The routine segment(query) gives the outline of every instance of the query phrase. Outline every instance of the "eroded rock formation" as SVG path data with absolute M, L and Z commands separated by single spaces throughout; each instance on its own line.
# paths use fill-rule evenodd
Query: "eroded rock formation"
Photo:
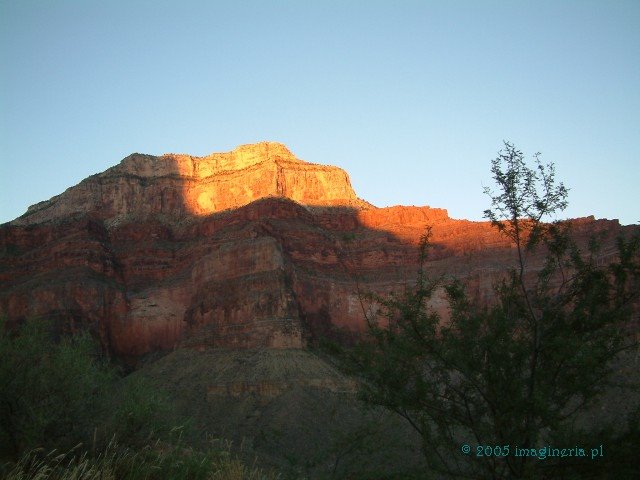
M 367 204 L 356 197 L 346 172 L 336 167 L 312 164 L 299 160 L 281 143 L 263 142 L 258 144 L 241 146 L 229 153 L 215 153 L 205 157 L 171 154 L 160 156 L 133 154 L 122 160 L 120 164 L 96 175 L 91 176 L 59 195 L 30 207 L 26 214 L 10 223 L 24 225 L 50 221 L 89 212 L 110 224 L 145 215 L 164 215 L 174 218 L 193 215 L 201 216 L 241 207 L 261 198 L 272 197 L 284 197 L 309 206 L 350 206 L 361 207 Z
M 364 330 L 366 306 L 361 301 L 363 291 L 386 293 L 401 288 L 415 277 L 418 259 L 417 244 L 428 226 L 432 226 L 434 248 L 426 268 L 435 275 L 455 275 L 465 278 L 474 295 L 482 299 L 491 295 L 493 281 L 512 260 L 512 249 L 488 223 L 449 219 L 446 210 L 423 207 L 376 208 L 357 197 L 344 170 L 300 161 L 282 144 L 266 142 L 200 158 L 186 155 L 130 155 L 118 165 L 85 180 L 52 199 L 30 207 L 25 215 L 0 227 L 0 313 L 13 323 L 31 317 L 52 318 L 63 331 L 89 326 L 111 352 L 132 362 L 146 353 L 183 346 L 198 348 L 213 346 L 248 348 L 298 348 L 338 327 L 354 332 Z M 622 228 L 617 222 L 588 218 L 576 223 L 583 234 L 601 232 L 609 245 Z M 435 296 L 434 307 L 444 310 L 446 306 Z

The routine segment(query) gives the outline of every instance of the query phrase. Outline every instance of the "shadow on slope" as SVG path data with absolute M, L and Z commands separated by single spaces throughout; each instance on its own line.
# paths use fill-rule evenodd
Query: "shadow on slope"
M 133 373 L 148 378 L 170 395 L 178 415 L 192 418 L 194 424 L 202 434 L 232 440 L 234 446 L 250 463 L 256 455 L 259 464 L 275 467 L 288 474 L 320 478 L 389 478 L 394 475 L 424 472 L 423 459 L 419 448 L 420 442 L 413 431 L 398 418 L 382 410 L 367 409 L 356 399 L 354 382 L 336 370 L 326 361 L 308 350 L 290 349 L 237 350 L 215 349 L 199 352 L 192 349 L 179 349 Z

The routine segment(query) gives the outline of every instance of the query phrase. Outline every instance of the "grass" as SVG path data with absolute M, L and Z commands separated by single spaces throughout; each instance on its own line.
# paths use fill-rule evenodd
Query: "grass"
M 159 479 L 188 480 L 274 480 L 280 476 L 253 466 L 248 466 L 230 453 L 228 449 L 220 450 L 214 448 L 204 451 L 197 451 L 180 444 L 174 445 L 163 444 L 159 441 L 136 451 L 122 446 L 112 440 L 104 450 L 95 455 L 81 449 L 81 445 L 64 454 L 54 450 L 47 453 L 40 449 L 29 451 L 15 464 L 6 464 L 0 472 L 6 480 L 151 480 Z

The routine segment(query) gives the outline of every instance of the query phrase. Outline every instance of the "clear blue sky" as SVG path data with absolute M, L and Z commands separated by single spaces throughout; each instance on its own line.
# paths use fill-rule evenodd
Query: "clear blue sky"
M 528 154 L 542 151 L 543 160 L 555 162 L 558 176 L 571 190 L 566 215 L 618 218 L 625 224 L 640 222 L 640 1 L 603 0 L 599 1 L 345 1 L 63 1 L 0 0 L 0 223 L 18 217 L 31 204 L 50 198 L 91 174 L 105 170 L 132 152 L 205 154 L 263 140 L 281 141 L 305 161 L 337 165 L 347 170 L 358 195 L 378 206 L 401 204 L 447 208 L 453 218 L 480 219 L 489 201 L 482 193 L 483 185 L 491 185 L 490 163 L 506 138 Z

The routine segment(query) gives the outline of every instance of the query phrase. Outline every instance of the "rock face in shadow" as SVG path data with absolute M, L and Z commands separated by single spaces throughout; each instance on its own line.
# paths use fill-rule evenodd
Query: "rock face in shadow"
M 211 349 L 201 352 L 190 349 L 179 349 L 136 371 L 133 376 L 145 378 L 166 394 L 176 414 L 188 416 L 199 431 L 208 433 L 210 437 L 227 439 L 245 455 L 248 464 L 268 465 L 290 474 L 288 478 L 405 478 L 407 472 L 424 472 L 426 467 L 422 458 L 420 438 L 402 418 L 381 409 L 364 408 L 356 396 L 354 381 L 344 375 L 323 358 L 307 350 L 293 349 Z
M 454 275 L 465 279 L 473 295 L 490 302 L 493 283 L 513 260 L 513 252 L 507 243 L 488 223 L 449 219 L 446 210 L 423 207 L 376 208 L 356 196 L 344 170 L 300 161 L 282 144 L 266 142 L 200 158 L 186 155 L 156 156 L 133 154 L 114 167 L 90 177 L 56 197 L 31 207 L 25 215 L 0 227 L 0 313 L 12 323 L 31 317 L 52 318 L 61 332 L 89 326 L 110 352 L 132 363 L 147 353 L 187 346 L 198 349 L 213 347 L 248 348 L 299 348 L 337 330 L 356 333 L 365 329 L 365 313 L 371 306 L 362 301 L 363 292 L 390 293 L 413 281 L 418 267 L 418 242 L 428 226 L 432 226 L 434 247 L 426 267 L 432 275 Z M 574 222 L 579 235 L 600 234 L 607 254 L 617 233 L 636 227 L 621 227 L 618 222 L 588 218 Z M 443 313 L 447 312 L 442 297 L 436 295 L 432 304 Z

